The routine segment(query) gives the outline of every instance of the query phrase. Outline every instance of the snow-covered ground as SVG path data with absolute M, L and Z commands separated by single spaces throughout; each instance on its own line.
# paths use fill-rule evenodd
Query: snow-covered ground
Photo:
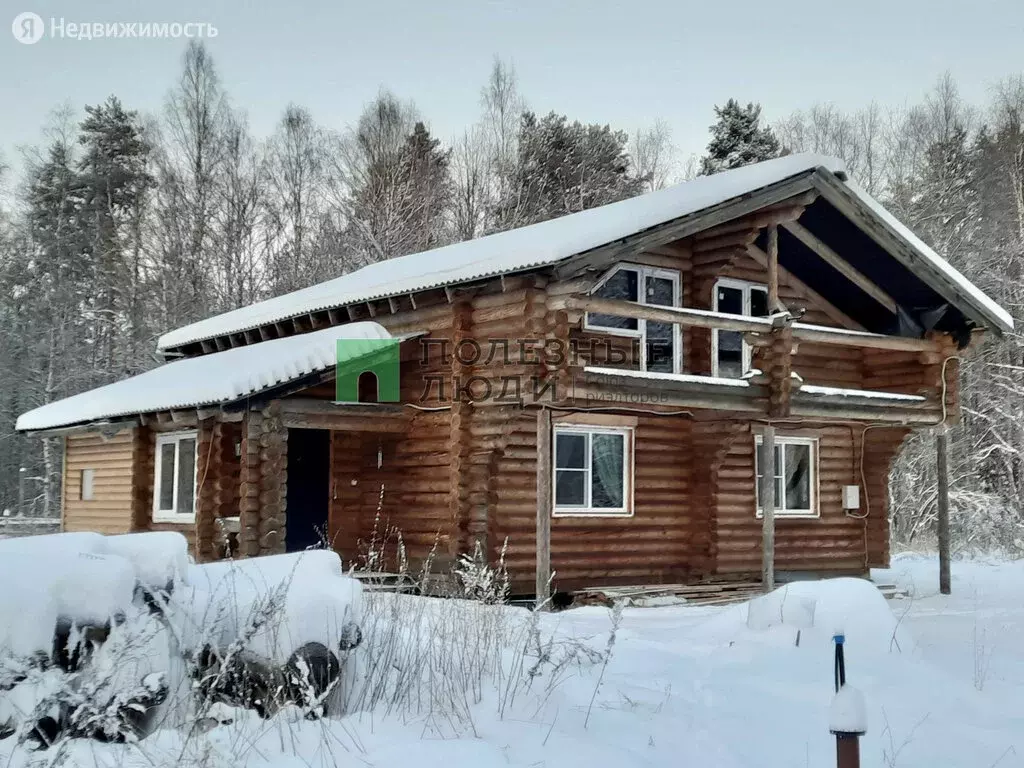
M 888 602 L 864 581 L 840 580 L 795 585 L 747 605 L 727 607 L 586 608 L 545 615 L 535 623 L 525 611 L 405 597 L 372 596 L 367 609 L 384 626 L 398 618 L 409 647 L 444 646 L 423 669 L 444 670 L 444 654 L 467 651 L 450 668 L 464 671 L 492 646 L 472 622 L 480 620 L 506 634 L 502 678 L 477 685 L 474 674 L 462 675 L 473 687 L 463 699 L 449 693 L 425 702 L 421 687 L 408 687 L 401 704 L 391 695 L 376 698 L 374 708 L 339 719 L 311 721 L 288 709 L 267 721 L 240 710 L 218 712 L 232 722 L 203 730 L 162 730 L 135 745 L 70 744 L 63 751 L 64 765 L 253 767 L 361 766 L 434 768 L 467 765 L 494 768 L 501 766 L 712 766 L 730 768 L 834 765 L 834 740 L 828 731 L 833 669 L 832 632 L 842 630 L 847 638 L 847 680 L 866 696 L 868 731 L 861 744 L 864 766 L 1022 766 L 1024 756 L 1024 563 L 954 562 L 952 596 L 937 595 L 937 561 L 922 556 L 902 556 L 877 579 L 906 587 L 913 596 Z M 53 759 L 45 753 L 11 755 L 10 739 L 0 743 L 0 760 L 4 765 Z M 401 652 L 376 655 L 392 669 L 415 663 Z M 367 625 L 366 654 L 391 635 Z M 380 672 L 362 667 L 357 676 L 366 681 Z M 429 626 L 431 634 L 416 638 L 415 626 Z

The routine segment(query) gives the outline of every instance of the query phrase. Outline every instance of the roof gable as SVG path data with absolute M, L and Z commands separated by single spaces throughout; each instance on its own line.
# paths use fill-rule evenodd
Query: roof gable
M 630 199 L 508 231 L 370 265 L 337 278 L 184 326 L 159 337 L 158 350 L 169 351 L 196 342 L 248 330 L 322 310 L 547 266 L 706 209 L 822 167 L 832 172 L 842 172 L 842 163 L 830 158 L 802 153 L 698 179 Z
M 852 181 L 847 182 L 841 161 L 813 154 L 797 154 L 695 179 L 666 189 L 521 228 L 381 262 L 319 284 L 199 321 L 162 335 L 157 348 L 166 353 L 196 343 L 248 331 L 325 310 L 556 265 L 650 232 L 650 239 L 669 235 L 668 225 L 688 217 L 700 217 L 689 232 L 675 231 L 675 238 L 715 224 L 709 212 L 717 210 L 726 221 L 732 209 L 772 187 L 801 179 L 838 201 L 857 208 L 858 226 L 877 226 L 887 240 L 883 247 L 902 252 L 908 268 L 980 326 L 990 325 L 1000 331 L 1013 329 L 1009 314 L 969 282 Z

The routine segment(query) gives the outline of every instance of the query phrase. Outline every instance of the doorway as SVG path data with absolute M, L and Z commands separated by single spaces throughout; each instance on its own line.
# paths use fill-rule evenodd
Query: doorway
M 285 543 L 287 552 L 295 552 L 322 545 L 328 535 L 328 522 L 330 487 L 330 434 L 329 430 L 307 429 L 289 429 L 288 441 L 287 516 Z

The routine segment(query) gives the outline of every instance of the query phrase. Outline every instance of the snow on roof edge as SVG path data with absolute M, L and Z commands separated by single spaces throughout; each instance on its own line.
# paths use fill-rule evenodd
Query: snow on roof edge
M 528 226 L 374 264 L 318 284 L 205 319 L 165 333 L 158 340 L 157 351 L 168 351 L 193 343 L 332 308 L 549 266 L 593 249 L 764 188 L 815 171 L 825 177 L 835 176 L 836 186 L 856 198 L 897 237 L 922 256 L 944 283 L 959 290 L 968 302 L 1000 332 L 1014 329 L 1012 316 L 944 260 L 849 177 L 841 160 L 804 152 L 689 181 L 665 189 Z M 418 262 L 429 261 L 427 272 Z M 518 253 L 531 254 L 524 259 Z
M 337 363 L 337 340 L 369 341 L 393 338 L 402 341 L 420 335 L 416 333 L 393 336 L 376 322 L 364 321 L 226 350 L 212 354 L 173 361 L 132 377 L 124 379 L 38 407 L 18 416 L 16 431 L 31 432 L 108 423 L 113 419 L 160 411 L 195 408 L 237 401 L 330 368 Z M 371 345 L 362 353 L 356 344 L 351 359 L 374 353 L 378 348 Z
M 819 169 L 845 177 L 845 165 L 838 159 L 810 153 L 800 153 L 702 177 L 639 196 L 526 226 L 370 265 L 334 279 L 189 324 L 166 333 L 158 339 L 157 350 L 166 351 L 227 334 L 240 333 L 270 323 L 334 307 L 549 266 L 632 235 Z

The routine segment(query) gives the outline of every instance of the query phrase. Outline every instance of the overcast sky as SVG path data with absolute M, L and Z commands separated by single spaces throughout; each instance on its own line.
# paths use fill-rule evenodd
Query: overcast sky
M 604 0 L 434 0 L 430 2 L 329 0 L 248 0 L 244 3 L 189 0 L 135 2 L 128 0 L 29 2 L 1 0 L 7 16 L 0 31 L 0 153 L 13 161 L 17 145 L 38 142 L 49 112 L 66 99 L 79 108 L 116 93 L 128 107 L 155 113 L 176 76 L 185 42 L 180 39 L 42 39 L 32 46 L 19 43 L 9 31 L 14 17 L 25 10 L 71 22 L 207 22 L 219 30 L 209 44 L 232 102 L 248 112 L 255 134 L 265 136 L 289 100 L 308 107 L 321 124 L 339 128 L 354 120 L 382 85 L 415 102 L 435 133 L 447 140 L 479 116 L 479 91 L 496 54 L 514 62 L 528 104 L 538 112 L 556 110 L 576 119 L 606 123 L 631 131 L 660 117 L 667 120 L 682 154 L 703 150 L 714 105 L 730 97 L 761 102 L 771 121 L 820 100 L 855 109 L 874 99 L 887 106 L 919 99 L 945 69 L 951 71 L 968 100 L 982 102 L 996 79 L 1024 71 L 1024 0 L 813 0 L 636 0 L 627 3 Z

